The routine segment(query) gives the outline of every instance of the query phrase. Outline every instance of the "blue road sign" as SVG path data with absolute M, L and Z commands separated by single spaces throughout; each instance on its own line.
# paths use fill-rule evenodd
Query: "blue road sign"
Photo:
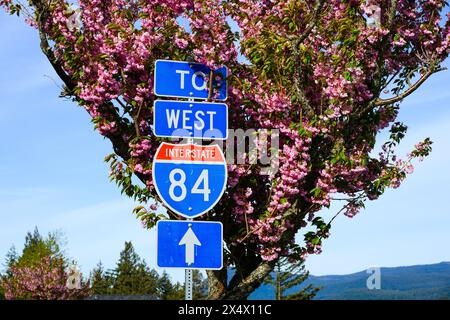
M 223 239 L 223 228 L 221 223 L 217 222 L 187 221 L 166 221 L 162 220 L 157 223 L 157 267 L 170 268 L 199 269 L 221 270 L 223 265 L 223 247 L 222 243 Z
M 166 206 L 174 212 L 186 218 L 194 218 L 202 215 L 214 207 L 220 199 L 225 190 L 227 175 L 226 162 L 222 150 L 216 145 L 209 145 L 205 146 L 190 144 L 176 144 L 162 143 L 156 152 L 153 162 L 153 171 L 154 183 L 157 193 Z
M 160 137 L 183 138 L 212 138 L 220 140 L 226 140 L 228 136 L 228 108 L 226 104 L 220 103 L 205 103 L 162 100 L 154 101 L 154 135 Z
M 154 86 L 154 92 L 156 96 L 201 99 L 205 100 L 209 98 L 214 100 L 225 101 L 227 98 L 227 68 L 223 67 L 213 72 L 213 82 L 212 86 L 216 94 L 209 97 L 209 81 L 204 80 L 209 77 L 212 69 L 202 64 L 177 61 L 161 60 L 155 61 Z

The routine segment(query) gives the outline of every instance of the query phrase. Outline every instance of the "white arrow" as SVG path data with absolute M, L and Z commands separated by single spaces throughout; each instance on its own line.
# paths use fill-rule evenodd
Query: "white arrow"
M 187 231 L 179 243 L 180 246 L 185 245 L 185 251 L 186 249 L 185 257 L 185 261 L 188 265 L 189 266 L 195 262 L 195 245 L 200 246 L 201 246 L 201 244 L 194 232 L 192 230 L 192 223 L 187 226 L 189 227 Z

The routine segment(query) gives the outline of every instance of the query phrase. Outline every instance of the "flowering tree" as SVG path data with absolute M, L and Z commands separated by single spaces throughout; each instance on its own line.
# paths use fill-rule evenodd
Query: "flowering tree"
M 42 237 L 37 228 L 32 233 L 28 233 L 25 239 L 25 244 L 20 257 L 12 246 L 6 257 L 6 262 L 7 269 L 5 275 L 0 275 L 0 287 L 3 292 L 6 299 L 56 300 L 77 299 L 85 297 L 90 293 L 89 283 L 84 282 L 81 273 L 77 270 L 75 266 L 68 267 L 68 260 L 64 255 L 60 247 L 61 241 L 60 234 L 56 232 L 50 233 L 46 238 Z
M 1 285 L 5 291 L 5 298 L 9 300 L 25 299 L 28 300 L 59 300 L 78 299 L 88 296 L 89 292 L 89 284 L 80 284 L 80 287 L 71 287 L 67 283 L 69 279 L 70 275 L 66 272 L 66 268 L 64 260 L 58 257 L 52 257 L 48 256 L 41 259 L 38 264 L 31 266 L 12 266 L 9 271 L 10 275 L 1 280 Z
M 406 133 L 407 126 L 396 121 L 400 103 L 435 73 L 444 69 L 440 65 L 449 53 L 450 22 L 441 21 L 446 2 L 442 0 L 425 1 L 421 0 L 270 0 L 80 0 L 77 11 L 66 0 L 30 0 L 28 6 L 9 0 L 2 0 L 1 4 L 11 13 L 24 13 L 29 23 L 38 30 L 42 50 L 64 84 L 62 96 L 74 100 L 90 114 L 98 132 L 111 141 L 114 151 L 106 160 L 111 164 L 111 177 L 125 193 L 144 204 L 134 211 L 150 229 L 160 217 L 155 212 L 157 205 L 149 205 L 149 200 L 158 199 L 153 183 L 151 171 L 152 157 L 161 141 L 152 134 L 153 76 L 155 59 L 165 59 L 200 62 L 214 68 L 224 65 L 229 67 L 230 128 L 279 130 L 280 148 L 278 155 L 281 165 L 277 172 L 269 177 L 258 164 L 228 165 L 228 188 L 221 201 L 204 219 L 223 221 L 226 246 L 225 265 L 237 268 L 233 278 L 228 280 L 226 269 L 208 272 L 210 299 L 246 298 L 263 280 L 280 257 L 303 259 L 308 255 L 320 252 L 323 238 L 329 237 L 330 222 L 321 217 L 320 210 L 329 206 L 337 193 L 344 202 L 341 212 L 350 217 L 354 216 L 367 200 L 375 200 L 389 187 L 397 188 L 412 168 L 412 159 L 425 157 L 431 150 L 431 140 L 425 139 L 404 160 L 397 158 L 395 148 Z M 378 132 L 389 127 L 391 134 L 378 157 L 372 153 Z M 304 234 L 305 245 L 296 245 L 294 237 L 299 232 Z M 229 26 L 233 20 L 241 30 L 237 33 Z M 188 30 L 179 23 L 181 17 L 189 22 Z M 313 226 L 315 231 L 304 232 L 306 226 Z M 169 217 L 177 217 L 168 210 Z

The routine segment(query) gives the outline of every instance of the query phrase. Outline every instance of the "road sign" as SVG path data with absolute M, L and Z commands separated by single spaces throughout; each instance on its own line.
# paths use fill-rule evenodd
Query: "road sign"
M 189 221 L 168 221 L 162 220 L 157 223 L 157 263 L 158 267 L 171 268 L 198 269 L 203 269 L 218 270 L 222 269 L 223 253 L 223 249 L 222 245 L 223 239 L 223 228 L 221 223 L 217 222 Z
M 210 77 L 211 69 L 203 64 L 165 60 L 158 60 L 155 62 L 154 85 L 154 91 L 155 95 L 165 97 L 191 98 L 196 99 L 201 99 L 205 100 L 209 98 L 214 100 L 225 101 L 227 98 L 227 68 L 223 67 L 213 72 L 213 87 L 217 93 L 215 96 L 209 96 L 209 81 L 204 80 Z
M 202 215 L 215 206 L 224 193 L 227 179 L 227 171 L 225 158 L 221 149 L 216 145 L 210 145 L 206 146 L 190 144 L 171 144 L 163 142 L 159 147 L 155 154 L 153 162 L 153 172 L 154 184 L 157 192 L 162 201 L 174 212 L 186 218 L 194 218 Z
M 189 102 L 162 100 L 154 101 L 154 117 L 153 121 L 154 125 L 154 134 L 158 137 L 185 138 L 211 138 L 221 140 L 226 140 L 228 136 L 228 105 L 221 103 L 209 103 Z

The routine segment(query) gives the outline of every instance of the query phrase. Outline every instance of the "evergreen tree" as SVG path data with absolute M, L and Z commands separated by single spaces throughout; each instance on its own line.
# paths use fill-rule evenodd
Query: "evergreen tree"
M 106 273 L 101 262 L 100 261 L 91 273 L 90 280 L 91 278 L 91 290 L 92 294 L 97 295 L 105 295 L 110 294 L 112 286 L 112 280 L 109 274 Z
M 139 279 L 136 279 L 137 268 L 140 261 L 138 254 L 135 251 L 133 246 L 131 242 L 125 242 L 125 247 L 121 253 L 120 252 L 120 257 L 116 267 L 113 271 L 114 279 L 113 284 L 112 293 L 117 294 L 137 294 L 137 287 L 139 284 Z
M 208 284 L 207 279 L 203 277 L 202 273 L 198 270 L 193 270 L 193 299 L 196 300 L 205 300 L 208 294 Z
M 153 269 L 149 268 L 144 260 L 143 262 L 138 265 L 137 273 L 137 277 L 141 282 L 140 289 L 142 293 L 150 295 L 154 295 L 157 296 L 158 292 L 158 286 L 159 276 L 157 272 Z
M 173 299 L 174 291 L 174 287 L 171 282 L 170 277 L 165 271 L 164 271 L 160 278 L 159 277 L 158 286 L 158 294 L 161 300 L 171 300 L 172 297 Z
M 169 275 L 164 271 L 159 280 L 158 285 L 158 291 L 160 299 L 165 300 L 183 300 L 185 296 L 185 285 L 178 282 L 174 284 L 172 283 Z M 207 296 L 207 279 L 203 277 L 202 273 L 197 270 L 193 270 L 193 300 L 204 300 Z
M 6 272 L 5 276 L 11 276 L 11 269 L 13 265 L 17 262 L 18 258 L 18 255 L 14 245 L 12 246 L 7 253 L 4 266 L 6 267 Z
M 14 249 L 10 250 L 8 260 L 9 258 L 10 267 L 13 263 L 16 267 L 30 267 L 39 264 L 43 258 L 48 257 L 63 259 L 66 264 L 67 260 L 64 256 L 63 250 L 61 249 L 62 239 L 61 233 L 57 232 L 51 232 L 44 238 L 40 233 L 37 227 L 36 227 L 33 233 L 28 232 L 25 239 L 25 244 L 21 255 L 18 257 Z
M 0 274 L 0 300 L 4 300 L 5 298 L 5 291 L 4 286 L 2 282 L 9 277 L 13 276 L 12 275 L 11 269 L 16 262 L 18 258 L 18 256 L 16 250 L 14 246 L 12 246 L 7 253 L 6 256 L 4 265 L 6 269 L 6 273 L 4 275 Z
M 111 273 L 113 285 L 111 291 L 112 294 L 157 294 L 158 282 L 158 275 L 155 271 L 148 268 L 145 261 L 141 261 L 140 257 L 135 251 L 131 242 L 126 242 L 124 250 L 120 253 L 120 257 L 116 267 Z
M 291 262 L 287 257 L 282 257 L 277 263 L 272 274 L 269 274 L 265 280 L 265 283 L 273 286 L 275 290 L 275 300 L 311 300 L 317 293 L 320 289 L 310 284 L 302 288 L 301 284 L 309 277 L 309 272 L 305 270 L 304 262 L 303 260 Z M 288 294 L 286 293 L 290 288 L 292 293 Z
M 172 292 L 171 294 L 168 298 L 168 300 L 184 300 L 185 296 L 185 290 L 184 285 L 178 282 L 176 282 L 173 286 Z

